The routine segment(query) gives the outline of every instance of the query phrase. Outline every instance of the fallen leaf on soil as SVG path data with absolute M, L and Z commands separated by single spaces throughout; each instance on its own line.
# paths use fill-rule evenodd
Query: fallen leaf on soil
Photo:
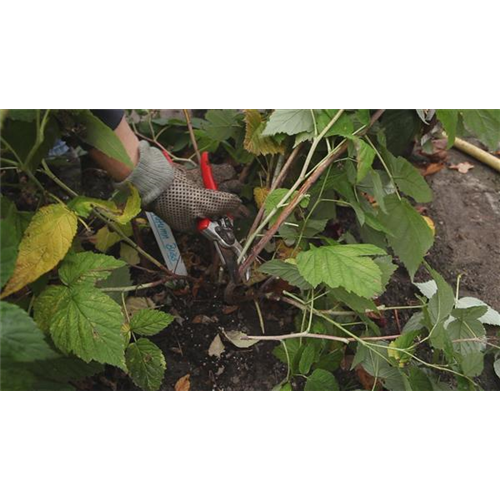
M 130 316 L 131 316 L 136 312 L 140 310 L 145 309 L 154 308 L 155 304 L 150 298 L 142 297 L 130 297 L 126 299 L 126 304 L 127 310 Z
M 209 349 L 208 350 L 208 355 L 220 358 L 225 349 L 219 334 L 217 334 L 210 345 Z
M 171 314 L 175 317 L 175 321 L 182 326 L 185 320 L 175 308 L 171 308 L 170 310 L 170 314 Z
M 179 379 L 175 384 L 175 391 L 189 391 L 190 389 L 190 374 L 187 374 Z
M 247 335 L 244 332 L 235 330 L 225 332 L 225 330 L 221 328 L 222 331 L 226 338 L 234 345 L 239 348 L 248 348 L 257 343 L 259 340 L 250 340 L 246 339 Z
M 448 168 L 456 170 L 462 174 L 466 174 L 471 169 L 475 166 L 467 162 L 464 162 L 454 165 L 453 165 Z
M 210 317 L 205 315 L 198 315 L 193 318 L 192 323 L 195 324 L 204 324 L 204 325 L 212 323 L 218 322 L 218 318 L 215 316 Z
M 223 314 L 231 314 L 237 310 L 238 310 L 239 306 L 240 305 L 225 305 L 222 310 Z
M 440 171 L 445 168 L 445 164 L 441 162 L 437 163 L 431 163 L 423 170 L 421 170 L 421 172 L 424 177 L 427 176 L 432 175 Z

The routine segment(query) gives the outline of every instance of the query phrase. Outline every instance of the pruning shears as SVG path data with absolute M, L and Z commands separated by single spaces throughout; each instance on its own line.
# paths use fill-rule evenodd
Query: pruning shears
M 208 239 L 213 242 L 222 263 L 227 267 L 231 280 L 235 283 L 239 282 L 238 264 L 238 260 L 242 253 L 242 247 L 235 237 L 231 218 L 228 216 L 223 216 L 215 220 L 207 218 L 200 219 L 197 224 L 197 228 L 200 233 Z M 206 189 L 219 190 L 213 177 L 212 168 L 209 162 L 208 153 L 204 152 L 201 156 L 201 162 L 200 166 L 203 183 Z M 162 152 L 169 162 L 172 162 L 170 155 L 165 151 Z M 244 277 L 248 281 L 250 277 L 250 270 L 247 270 Z
M 214 220 L 205 218 L 198 221 L 197 227 L 199 232 L 208 239 L 213 242 L 223 264 L 227 267 L 230 277 L 233 282 L 238 282 L 239 278 L 238 267 L 238 260 L 242 253 L 242 246 L 237 240 L 234 234 L 232 219 L 226 215 Z M 212 168 L 209 162 L 208 153 L 204 152 L 201 156 L 201 162 L 200 167 L 203 181 L 205 189 L 218 190 L 217 185 L 213 177 Z M 248 280 L 250 276 L 249 269 L 245 274 L 245 279 Z

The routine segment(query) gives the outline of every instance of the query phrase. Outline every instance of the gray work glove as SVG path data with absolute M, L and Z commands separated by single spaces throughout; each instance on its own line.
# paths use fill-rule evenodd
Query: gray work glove
M 159 149 L 152 146 L 146 141 L 140 141 L 140 156 L 138 165 L 125 181 L 117 185 L 118 188 L 124 188 L 130 181 L 138 190 L 145 208 L 155 213 L 164 220 L 174 229 L 181 231 L 195 231 L 197 220 L 203 218 L 213 218 L 226 214 L 239 215 L 244 210 L 240 199 L 235 195 L 224 192 L 205 189 L 198 170 L 188 171 L 185 167 L 175 166 L 170 163 Z M 229 182 L 229 171 L 226 166 L 219 171 L 218 167 L 214 165 L 213 170 L 215 182 L 221 181 L 220 189 L 238 187 Z

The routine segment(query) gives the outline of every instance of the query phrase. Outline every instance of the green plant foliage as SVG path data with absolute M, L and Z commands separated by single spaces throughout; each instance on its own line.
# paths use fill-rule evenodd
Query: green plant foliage
M 160 311 L 148 309 L 142 309 L 133 315 L 130 321 L 130 329 L 135 333 L 144 336 L 149 336 L 157 334 L 168 326 L 175 318 L 171 315 Z
M 58 309 L 50 321 L 50 334 L 56 346 L 64 353 L 73 353 L 87 362 L 94 360 L 103 363 L 125 368 L 124 351 L 124 341 L 121 331 L 123 317 L 119 305 L 106 295 L 95 288 L 84 285 L 76 285 L 66 289 L 63 295 L 58 302 Z
M 500 378 L 500 357 L 494 336 L 500 324 L 500 314 L 478 298 L 460 297 L 458 283 L 456 292 L 425 260 L 434 238 L 431 229 L 412 203 L 428 203 L 433 197 L 425 179 L 408 160 L 413 144 L 427 134 L 433 110 L 388 110 L 376 121 L 371 110 L 303 110 L 210 110 L 202 115 L 195 111 L 190 119 L 199 150 L 210 152 L 212 162 L 231 162 L 246 181 L 241 196 L 252 214 L 264 204 L 264 220 L 253 235 L 245 233 L 252 224 L 250 216 L 242 221 L 237 233 L 249 256 L 256 241 L 292 203 L 294 208 L 261 253 L 252 280 L 239 286 L 257 298 L 265 321 L 266 299 L 282 299 L 282 306 L 293 309 L 294 336 L 283 339 L 272 351 L 287 367 L 286 375 L 274 390 L 332 390 L 347 389 L 428 391 L 449 389 L 472 390 L 479 388 L 486 365 L 490 362 Z M 167 328 L 175 317 L 157 309 L 161 295 L 154 292 L 156 306 L 144 298 L 143 309 L 128 308 L 137 275 L 129 266 L 144 265 L 132 245 L 119 250 L 125 261 L 115 258 L 122 236 L 109 227 L 119 227 L 128 238 L 135 238 L 146 224 L 136 218 L 142 209 L 140 196 L 134 187 L 107 200 L 77 195 L 51 172 L 69 160 L 48 153 L 58 138 L 72 145 L 79 139 L 131 167 L 131 161 L 116 134 L 86 110 L 13 110 L 2 114 L 2 183 L 0 232 L 1 242 L 0 283 L 4 288 L 0 305 L 1 390 L 72 390 L 83 386 L 78 382 L 103 371 L 102 377 L 126 380 L 120 369 L 142 390 L 160 390 L 167 365 L 162 350 L 149 339 Z M 156 110 L 139 110 L 134 125 L 141 134 L 164 146 L 179 163 L 192 164 L 194 155 L 186 119 L 166 118 Z M 500 140 L 500 110 L 436 110 L 450 147 L 458 136 L 470 133 L 494 150 Z M 415 301 L 405 304 L 387 303 L 384 293 L 398 267 L 403 265 L 413 280 L 422 263 L 432 277 L 425 283 L 415 283 Z M 226 339 L 237 348 L 250 349 L 264 341 L 246 338 L 244 330 L 225 332 Z M 384 324 L 402 308 L 409 318 L 396 336 Z M 295 145 L 302 145 L 278 189 L 271 189 Z M 345 149 L 326 169 L 322 168 L 339 146 Z M 312 186 L 306 185 L 319 169 L 321 173 Z M 266 274 L 281 280 L 265 280 Z
M 347 291 L 351 291 L 362 297 L 370 298 L 382 291 L 381 270 L 369 256 L 386 254 L 384 251 L 372 245 L 335 245 L 315 248 L 299 254 L 297 258 L 297 264 L 299 271 L 306 281 L 316 288 L 322 282 L 333 288 L 342 287 Z
M 165 359 L 160 349 L 148 339 L 141 338 L 129 345 L 126 351 L 126 362 L 129 373 L 135 383 L 141 388 L 145 390 L 159 390 L 166 367 Z
M 0 353 L 2 364 L 9 361 L 22 362 L 28 362 L 53 358 L 58 356 L 48 345 L 43 334 L 29 315 L 21 308 L 13 304 L 1 301 L 0 304 L 0 318 L 1 322 L 0 337 Z

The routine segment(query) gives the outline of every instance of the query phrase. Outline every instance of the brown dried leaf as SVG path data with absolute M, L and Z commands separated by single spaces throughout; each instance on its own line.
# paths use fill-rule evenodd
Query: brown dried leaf
M 175 384 L 175 391 L 189 391 L 190 389 L 190 374 L 187 374 L 179 379 Z
M 463 162 L 455 165 L 452 165 L 448 168 L 456 170 L 462 174 L 466 174 L 470 170 L 474 168 L 474 165 L 471 164 L 467 162 Z
M 423 176 L 427 176 L 432 175 L 440 171 L 444 168 L 445 168 L 445 164 L 441 162 L 437 163 L 431 163 L 423 170 L 421 172 Z
M 210 345 L 209 349 L 208 350 L 208 355 L 220 358 L 225 349 L 224 344 L 223 344 L 219 334 L 217 334 Z
M 225 305 L 222 310 L 223 314 L 231 314 L 237 310 L 239 309 L 239 305 Z
M 192 323 L 195 324 L 204 324 L 204 325 L 213 323 L 218 322 L 218 318 L 215 316 L 210 317 L 205 315 L 198 315 L 193 318 Z

